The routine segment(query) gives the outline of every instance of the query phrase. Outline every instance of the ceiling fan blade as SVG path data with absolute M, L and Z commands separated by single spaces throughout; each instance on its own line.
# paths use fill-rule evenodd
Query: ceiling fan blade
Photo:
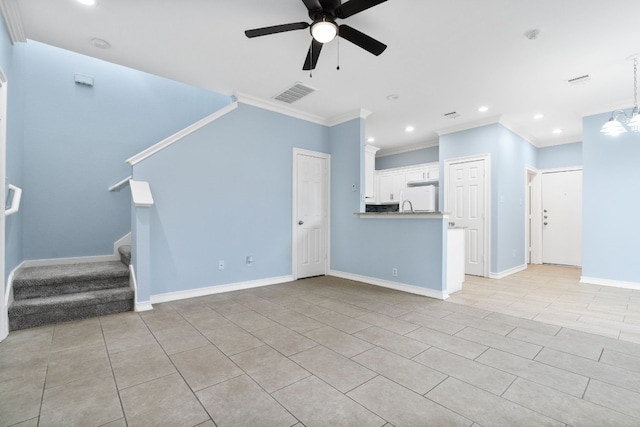
M 388 46 L 355 29 L 347 25 L 339 25 L 339 36 L 347 40 L 377 56 L 381 54 Z
M 315 69 L 323 44 L 318 42 L 314 39 L 312 39 L 311 45 L 304 63 L 303 70 L 311 70 Z
M 388 0 L 350 0 L 338 7 L 335 11 L 335 16 L 338 18 L 344 19 L 363 11 L 382 3 Z
M 306 22 L 299 22 L 297 23 L 293 23 L 273 26 L 255 29 L 245 31 L 245 35 L 249 38 L 257 37 L 267 35 L 290 31 L 297 30 L 305 29 L 309 27 L 309 24 Z
M 322 7 L 319 0 L 302 0 L 305 5 L 309 11 L 321 10 L 323 8 Z

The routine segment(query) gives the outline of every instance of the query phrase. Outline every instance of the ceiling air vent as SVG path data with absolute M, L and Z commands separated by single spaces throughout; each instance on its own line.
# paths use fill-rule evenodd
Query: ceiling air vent
M 575 85 L 584 84 L 590 81 L 591 77 L 587 74 L 581 76 L 572 78 L 567 80 L 568 85 Z
M 290 87 L 278 94 L 273 97 L 275 99 L 287 103 L 291 104 L 312 93 L 316 91 L 316 89 L 309 86 L 305 85 L 300 82 L 296 82 Z
M 454 119 L 461 116 L 460 115 L 460 114 L 455 111 L 453 111 L 442 115 L 446 118 Z

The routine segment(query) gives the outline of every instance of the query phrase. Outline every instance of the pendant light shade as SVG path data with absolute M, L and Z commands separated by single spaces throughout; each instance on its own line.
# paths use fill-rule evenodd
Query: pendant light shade
M 615 136 L 627 132 L 627 130 L 624 124 L 633 132 L 640 132 L 640 117 L 637 99 L 638 86 L 637 79 L 637 74 L 638 56 L 633 57 L 634 71 L 634 106 L 630 116 L 623 110 L 617 110 L 612 113 L 610 118 L 601 128 L 600 132 L 608 136 Z
M 623 133 L 627 132 L 624 126 L 612 115 L 612 116 L 602 127 L 600 131 L 601 132 L 608 136 L 616 136 Z

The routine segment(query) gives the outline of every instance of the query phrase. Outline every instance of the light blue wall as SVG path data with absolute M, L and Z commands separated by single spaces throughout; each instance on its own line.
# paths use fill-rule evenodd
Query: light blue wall
M 583 226 L 582 247 L 582 276 L 593 278 L 640 283 L 640 269 L 638 245 L 640 238 L 640 230 L 632 214 L 640 212 L 640 180 L 638 176 L 640 153 L 640 134 L 630 132 L 614 137 L 605 136 L 599 132 L 600 128 L 610 117 L 610 113 L 606 113 L 583 118 L 583 199 L 582 222 Z
M 131 225 L 129 189 L 113 193 L 107 192 L 107 188 L 130 174 L 126 159 L 229 103 L 231 99 L 213 93 L 29 40 L 27 47 L 26 82 L 27 86 L 24 149 L 24 229 L 23 252 L 25 260 L 111 254 L 115 241 L 129 232 Z M 94 88 L 74 84 L 74 76 L 77 72 L 94 78 Z
M 538 154 L 537 169 L 552 169 L 557 168 L 582 166 L 582 142 L 577 142 L 555 146 L 542 148 L 538 149 Z
M 0 19 L 0 65 L 8 81 L 6 163 L 6 172 L 7 182 L 23 188 L 23 157 L 24 123 L 26 88 L 25 78 L 26 52 L 26 46 L 22 44 L 12 45 L 7 32 L 4 20 Z M 6 218 L 5 229 L 5 279 L 22 260 L 23 208 L 19 212 Z
M 360 181 L 362 172 L 353 166 L 360 164 L 364 143 L 364 125 L 362 120 L 354 120 L 331 128 L 330 137 L 332 161 L 331 176 L 331 269 L 337 271 L 401 283 L 441 291 L 446 283 L 446 272 L 443 268 L 443 237 L 446 230 L 444 221 L 440 219 L 429 220 L 425 219 L 363 219 L 353 213 L 360 211 L 361 204 L 359 192 L 351 192 L 351 183 Z M 398 268 L 398 277 L 391 276 L 393 267 Z
M 489 154 L 491 166 L 491 273 L 498 274 L 525 264 L 524 243 L 525 224 L 524 211 L 525 186 L 526 180 L 525 167 L 537 165 L 537 153 L 535 147 L 519 136 L 499 124 L 494 124 L 440 136 L 440 157 L 441 179 L 445 171 L 444 160 Z M 440 206 L 442 206 L 446 189 L 441 181 L 440 188 Z
M 328 131 L 326 127 L 242 104 L 237 109 L 135 166 L 133 170 L 135 180 L 149 181 L 155 204 L 150 210 L 151 258 L 152 295 L 218 285 L 291 275 L 292 225 L 292 155 L 294 147 L 329 153 Z M 218 260 L 225 260 L 225 270 L 219 271 L 217 267 Z M 248 267 L 245 262 L 246 256 L 253 256 L 253 265 Z
M 425 163 L 439 162 L 439 147 L 437 146 L 402 153 L 379 157 L 376 158 L 376 169 L 385 169 L 408 166 Z

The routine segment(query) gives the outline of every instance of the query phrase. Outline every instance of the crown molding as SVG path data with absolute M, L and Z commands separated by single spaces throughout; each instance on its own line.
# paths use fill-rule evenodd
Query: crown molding
M 0 10 L 4 19 L 12 44 L 21 43 L 26 43 L 27 40 L 24 31 L 23 25 L 17 0 L 0 0 Z
M 502 125 L 504 127 L 517 135 L 532 145 L 536 147 L 538 147 L 538 146 L 532 137 L 528 136 L 529 135 L 524 134 L 515 128 L 512 124 L 507 121 L 502 117 L 501 117 L 498 123 Z
M 414 144 L 395 148 L 382 149 L 378 152 L 376 156 L 377 158 L 382 157 L 399 154 L 415 151 L 423 149 L 435 147 L 439 145 L 439 140 L 431 140 L 423 143 Z
M 500 123 L 501 115 L 497 115 L 495 116 L 491 116 L 480 120 L 469 122 L 462 123 L 446 128 L 434 131 L 439 135 L 437 136 L 441 136 L 462 131 L 472 129 L 483 126 L 487 125 Z
M 327 123 L 328 126 L 332 127 L 358 118 L 365 119 L 373 113 L 365 109 L 359 109 L 354 111 L 353 111 L 331 118 Z
M 237 93 L 233 95 L 239 102 L 245 104 L 270 111 L 282 114 L 295 118 L 322 125 L 329 126 L 329 122 L 324 118 L 320 116 L 304 112 L 300 110 L 289 107 L 279 102 L 256 97 L 255 96 L 243 93 Z

